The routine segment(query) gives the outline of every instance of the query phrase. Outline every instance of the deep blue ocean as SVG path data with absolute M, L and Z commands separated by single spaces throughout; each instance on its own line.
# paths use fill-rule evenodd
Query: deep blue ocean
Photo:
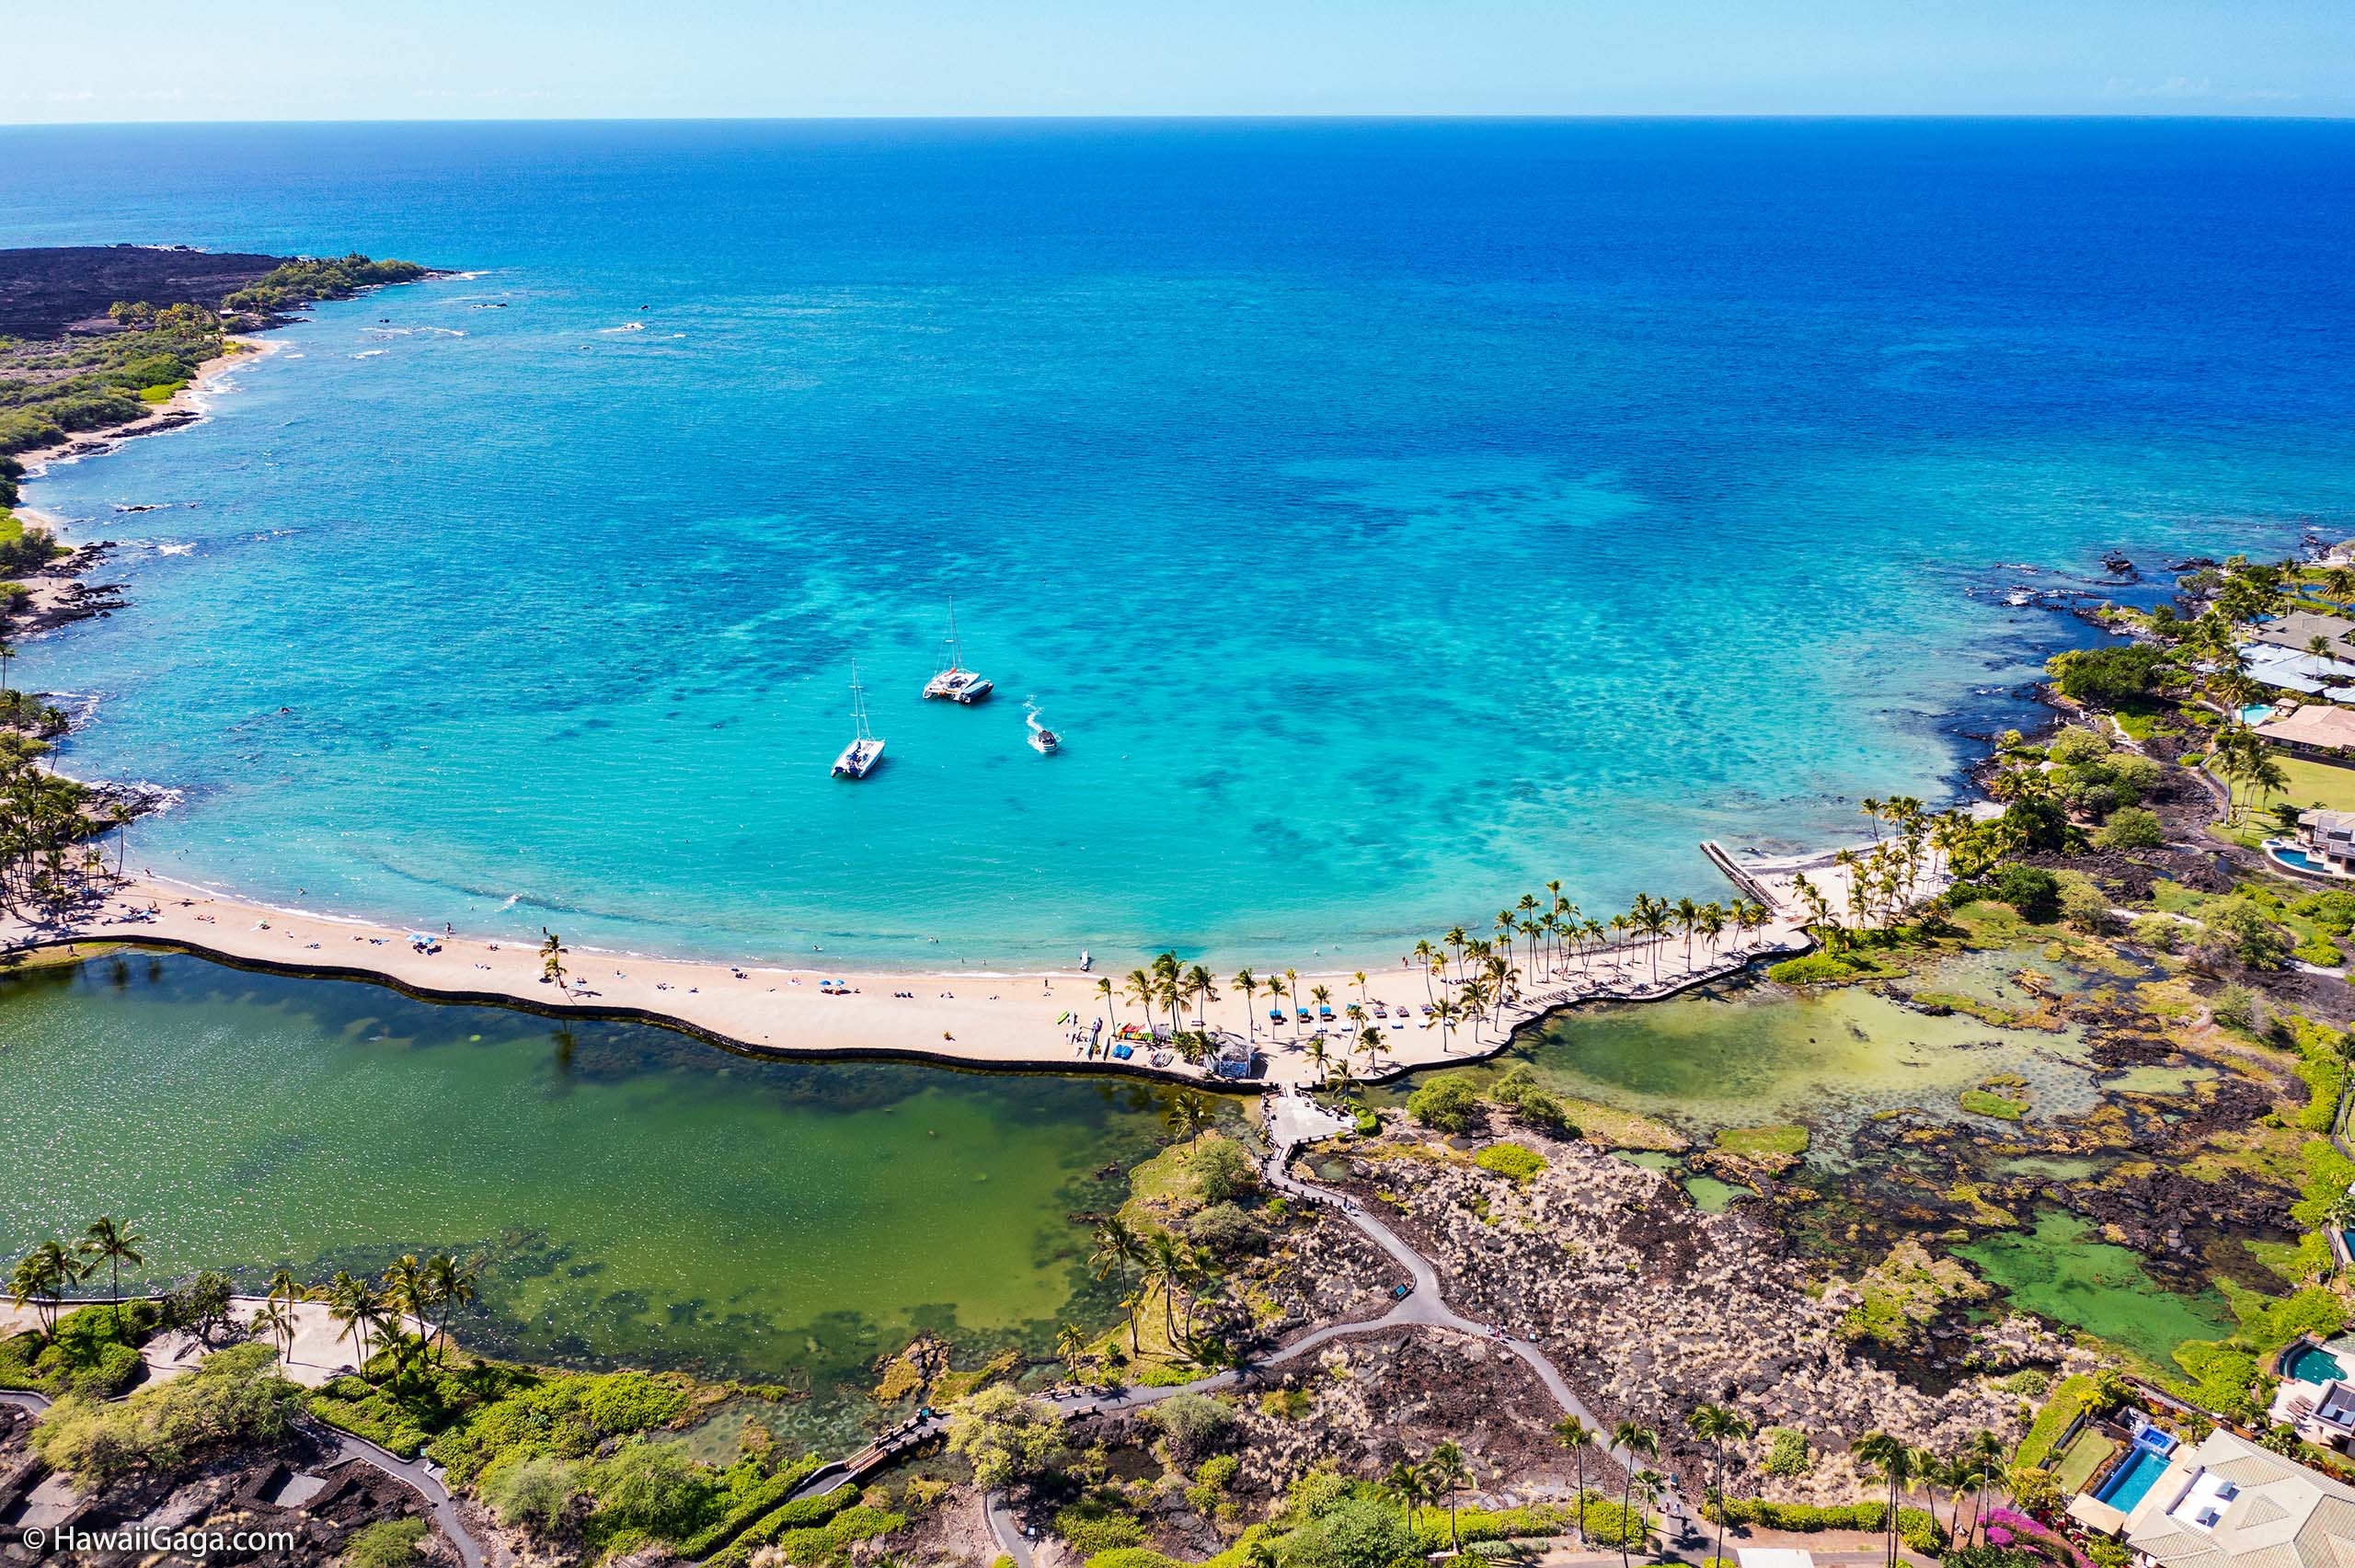
M 29 493 L 81 537 L 118 537 L 133 609 L 29 647 L 14 674 L 86 710 L 63 765 L 180 792 L 132 838 L 132 862 L 287 903 L 485 932 L 747 956 L 989 964 L 1177 946 L 1232 959 L 1378 958 L 1548 879 L 1603 913 L 1640 889 L 1716 896 L 1694 841 L 1796 848 L 1857 833 L 1859 795 L 1950 795 L 1972 730 L 2019 721 L 2016 690 L 2077 627 L 2005 594 L 2095 579 L 2111 546 L 2143 565 L 2355 533 L 2355 125 L 2159 121 L 755 123 L 0 130 L 0 245 L 135 241 L 407 257 L 466 274 L 320 309 L 184 431 L 49 473 Z M 969 712 L 920 702 L 953 592 L 969 660 L 997 681 L 995 704 Z M 832 781 L 856 658 L 889 761 L 860 786 Z M 1051 760 L 1023 745 L 1026 697 L 1067 740 Z

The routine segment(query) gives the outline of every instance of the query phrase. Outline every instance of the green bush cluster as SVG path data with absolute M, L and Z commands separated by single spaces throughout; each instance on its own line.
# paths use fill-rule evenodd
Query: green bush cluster
M 1767 977 L 1777 983 L 1795 986 L 1842 982 L 1878 973 L 1878 967 L 1867 958 L 1825 949 L 1777 962 L 1767 968 Z
M 1406 1108 L 1409 1117 L 1421 1125 L 1453 1134 L 1467 1132 L 1479 1110 L 1480 1096 L 1469 1077 L 1462 1074 L 1445 1074 L 1428 1079 L 1408 1096 Z
M 1526 1183 L 1548 1168 L 1548 1162 L 1544 1156 L 1522 1145 L 1510 1142 L 1500 1142 L 1481 1150 L 1474 1156 L 1474 1162 L 1481 1169 L 1520 1183 Z
M 1803 1433 L 1792 1428 L 1775 1428 L 1769 1432 L 1767 1451 L 1762 1462 L 1762 1470 L 1768 1475 L 1780 1479 L 1794 1479 L 1807 1474 L 1812 1466 L 1808 1442 Z
M 170 1475 L 214 1448 L 273 1443 L 286 1434 L 301 1407 L 300 1391 L 277 1375 L 275 1349 L 258 1342 L 214 1353 L 186 1376 L 136 1392 L 121 1402 L 101 1403 L 70 1394 L 47 1411 L 33 1431 L 33 1447 L 49 1466 L 73 1476 L 77 1486 L 89 1490 L 136 1469 Z
M 1144 1523 L 1116 1498 L 1100 1494 L 1086 1496 L 1056 1511 L 1049 1526 L 1052 1532 L 1085 1558 L 1141 1544 L 1144 1534 Z
M 127 1389 L 139 1374 L 141 1359 L 137 1346 L 158 1328 L 161 1313 L 153 1302 L 124 1302 L 119 1323 L 112 1306 L 82 1307 L 61 1315 L 49 1340 L 29 1332 L 0 1341 L 0 1388 L 43 1392 L 54 1397 L 72 1394 L 92 1399 L 110 1398 Z
M 1753 1498 L 1726 1500 L 1722 1511 L 1725 1523 L 1802 1533 L 1828 1530 L 1880 1531 L 1887 1527 L 1887 1504 L 1877 1502 L 1823 1505 L 1784 1503 Z M 1909 1550 L 1933 1555 L 1945 1548 L 1946 1532 L 1927 1511 L 1901 1507 L 1898 1516 L 1899 1537 Z M 1704 1504 L 1703 1512 L 1715 1518 L 1719 1511 L 1713 1504 Z
M 359 1529 L 345 1542 L 339 1568 L 416 1568 L 418 1548 L 429 1531 L 424 1519 L 405 1518 L 378 1520 Z
M 224 308 L 235 310 L 278 311 L 296 308 L 318 301 L 347 298 L 368 287 L 410 281 L 425 275 L 427 269 L 416 263 L 392 259 L 375 260 L 354 251 L 341 258 L 301 258 L 287 262 L 223 301 Z
M 707 1560 L 713 1568 L 747 1568 L 752 1552 L 774 1543 L 797 1568 L 828 1568 L 845 1560 L 849 1547 L 859 1541 L 874 1539 L 904 1528 L 907 1522 L 904 1515 L 863 1505 L 842 1507 L 822 1523 L 794 1526 L 778 1522 L 798 1505 L 790 1505 L 748 1529 L 736 1542 Z M 853 1490 L 845 1486 L 837 1490 L 846 1494 Z
M 1491 1086 L 1490 1098 L 1509 1111 L 1517 1122 L 1559 1139 L 1576 1138 L 1580 1133 L 1562 1100 L 1538 1085 L 1534 1072 L 1526 1063 L 1518 1063 Z

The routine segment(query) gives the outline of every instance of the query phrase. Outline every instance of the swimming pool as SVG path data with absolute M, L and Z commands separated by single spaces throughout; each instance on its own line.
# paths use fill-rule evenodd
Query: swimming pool
M 2333 876 L 2338 875 L 2326 865 L 2316 861 L 2303 851 L 2282 841 L 2269 840 L 2264 842 L 2265 852 L 2274 859 L 2290 867 L 2318 876 Z
M 2281 1361 L 2281 1376 L 2287 1379 L 2317 1384 L 2339 1380 L 2347 1377 L 2344 1366 L 2336 1356 L 2319 1346 L 2307 1343 L 2302 1343 L 2290 1349 Z
M 2271 704 L 2260 704 L 2245 705 L 2240 711 L 2240 721 L 2246 726 L 2253 727 L 2269 722 L 2274 716 Z
M 2097 1500 L 2108 1504 L 2121 1512 L 2129 1515 L 2149 1492 L 2169 1462 L 2166 1455 L 2137 1442 L 2132 1448 L 2129 1458 L 2103 1483 L 2096 1494 Z

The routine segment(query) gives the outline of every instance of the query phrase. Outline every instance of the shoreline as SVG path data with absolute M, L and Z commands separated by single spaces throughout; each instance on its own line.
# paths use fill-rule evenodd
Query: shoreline
M 379 983 L 432 1001 L 515 1007 L 553 1018 L 634 1021 L 669 1027 L 739 1054 L 785 1059 L 894 1059 L 974 1070 L 1114 1074 L 1249 1093 L 1327 1081 L 1319 1060 L 1350 1062 L 1362 1051 L 1345 1007 L 1360 1003 L 1386 1047 L 1355 1079 L 1378 1083 L 1435 1067 L 1471 1065 L 1506 1050 L 1521 1030 L 1553 1013 L 1580 1004 L 1656 1001 L 1814 947 L 1789 878 L 1801 869 L 1826 886 L 1843 874 L 1825 858 L 1740 864 L 1767 898 L 1769 922 L 1740 939 L 1710 945 L 1676 937 L 1540 956 L 1517 992 L 1479 1024 L 1436 1025 L 1421 1010 L 1455 985 L 1412 969 L 1367 970 L 1361 991 L 1351 971 L 1302 971 L 1298 1001 L 1315 1013 L 1307 987 L 1329 990 L 1329 1022 L 1270 1021 L 1265 996 L 1247 1001 L 1221 976 L 1217 999 L 1185 1013 L 1183 1025 L 1258 1051 L 1265 1066 L 1258 1077 L 1224 1079 L 1167 1048 L 1167 1013 L 1156 1011 L 1162 1038 L 1132 1037 L 1129 1059 L 1108 1056 L 1119 1028 L 1155 1026 L 1121 990 L 1121 973 L 1065 968 L 999 975 L 818 969 L 565 949 L 563 985 L 545 980 L 539 942 L 445 933 L 419 944 L 405 929 L 280 910 L 152 877 L 126 877 L 56 921 L 0 920 L 0 958 L 90 944 L 183 952 L 218 963 L 276 973 Z M 1097 982 L 1106 978 L 1115 989 L 1109 1003 Z

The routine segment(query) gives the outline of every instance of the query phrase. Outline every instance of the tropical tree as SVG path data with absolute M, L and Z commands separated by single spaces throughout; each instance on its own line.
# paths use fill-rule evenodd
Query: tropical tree
M 1248 967 L 1237 971 L 1231 983 L 1235 988 L 1245 995 L 1246 1002 L 1246 1040 L 1256 1040 L 1256 1010 L 1254 1001 L 1260 983 Z
M 1620 1545 L 1624 1568 L 1629 1560 L 1630 1535 L 1640 1533 L 1634 1529 L 1631 1513 L 1634 1489 L 1638 1471 L 1634 1461 L 1637 1457 L 1651 1458 L 1659 1454 L 1659 1436 L 1656 1431 L 1631 1420 L 1622 1420 L 1613 1427 L 1612 1445 L 1626 1471 L 1623 1482 L 1622 1516 Z
M 1887 1486 L 1888 1496 L 1884 1535 L 1886 1561 L 1893 1567 L 1897 1558 L 1899 1501 L 1902 1491 L 1913 1479 L 1916 1452 L 1900 1439 L 1884 1432 L 1871 1431 L 1853 1443 L 1852 1449 L 1869 1473 L 1877 1471 Z
M 1723 1479 L 1726 1442 L 1749 1438 L 1755 1427 L 1744 1414 L 1729 1406 L 1706 1402 L 1689 1413 L 1686 1424 L 1695 1436 L 1713 1446 L 1713 1476 L 1710 1492 L 1716 1505 L 1718 1539 L 1717 1556 L 1723 1557 L 1725 1515 Z
M 425 1271 L 430 1304 L 441 1312 L 431 1326 L 431 1337 L 437 1343 L 445 1342 L 448 1320 L 454 1311 L 475 1299 L 484 1261 L 477 1257 L 462 1265 L 447 1252 L 435 1254 L 426 1261 Z
M 18 1260 L 11 1274 L 8 1288 L 16 1307 L 33 1306 L 44 1335 L 52 1335 L 66 1291 L 86 1276 L 87 1266 L 61 1242 L 53 1240 L 41 1242 Z
M 1215 1106 L 1207 1095 L 1189 1090 L 1181 1090 L 1173 1095 L 1165 1114 L 1165 1120 L 1175 1137 L 1185 1138 L 1190 1149 L 1198 1144 L 1200 1134 L 1215 1117 Z
M 1565 1415 L 1554 1425 L 1553 1430 L 1557 1444 L 1573 1455 L 1576 1470 L 1576 1488 L 1579 1539 L 1581 1546 L 1586 1545 L 1584 1467 L 1588 1452 L 1597 1446 L 1599 1433 L 1578 1415 Z
M 343 1326 L 337 1338 L 354 1343 L 359 1371 L 365 1379 L 371 1356 L 369 1346 L 373 1338 L 387 1324 L 385 1298 L 373 1281 L 358 1278 L 339 1270 L 327 1287 L 327 1306 L 331 1318 Z
M 267 1298 L 251 1320 L 250 1326 L 254 1332 L 269 1333 L 283 1362 L 290 1355 L 292 1343 L 299 1323 L 291 1303 L 273 1294 Z
M 102 1216 L 89 1225 L 77 1249 L 93 1267 L 103 1264 L 111 1270 L 110 1306 L 112 1327 L 119 1338 L 121 1332 L 121 1303 L 120 1270 L 124 1262 L 138 1267 L 144 1260 L 138 1249 L 144 1240 L 139 1233 L 108 1217 Z
M 1057 1337 L 1057 1354 L 1065 1365 L 1068 1376 L 1074 1380 L 1078 1379 L 1081 1367 L 1088 1358 L 1090 1342 L 1086 1334 L 1075 1327 L 1066 1324 L 1060 1328 Z
M 1641 1535 L 1648 1541 L 1648 1516 L 1651 1509 L 1657 1505 L 1666 1492 L 1669 1478 L 1656 1470 L 1646 1468 L 1637 1471 L 1630 1479 L 1630 1485 L 1637 1510 L 1633 1522 Z M 1622 1542 L 1624 1554 L 1627 1542 L 1626 1521 L 1623 1520 Z
M 1430 1499 L 1430 1484 L 1421 1468 L 1402 1459 L 1393 1464 L 1378 1484 L 1381 1492 L 1403 1506 L 1407 1530 L 1412 1533 L 1416 1508 Z
M 1099 1278 L 1109 1273 L 1118 1272 L 1124 1290 L 1128 1288 L 1130 1268 L 1132 1265 L 1141 1264 L 1145 1255 L 1145 1243 L 1138 1232 L 1116 1213 L 1097 1223 L 1092 1237 L 1094 1248 L 1089 1258 L 1095 1276 Z
M 560 987 L 565 986 L 564 951 L 559 935 L 544 928 L 544 940 L 539 949 L 543 963 L 543 981 L 555 983 Z
M 1425 1463 L 1425 1471 L 1431 1491 L 1445 1503 L 1448 1511 L 1452 1549 L 1460 1555 L 1462 1551 L 1455 1496 L 1469 1482 L 1470 1474 L 1461 1448 L 1453 1441 L 1443 1441 L 1431 1451 Z
M 1098 976 L 1096 980 L 1096 990 L 1117 1025 L 1117 998 L 1112 979 L 1109 976 Z

